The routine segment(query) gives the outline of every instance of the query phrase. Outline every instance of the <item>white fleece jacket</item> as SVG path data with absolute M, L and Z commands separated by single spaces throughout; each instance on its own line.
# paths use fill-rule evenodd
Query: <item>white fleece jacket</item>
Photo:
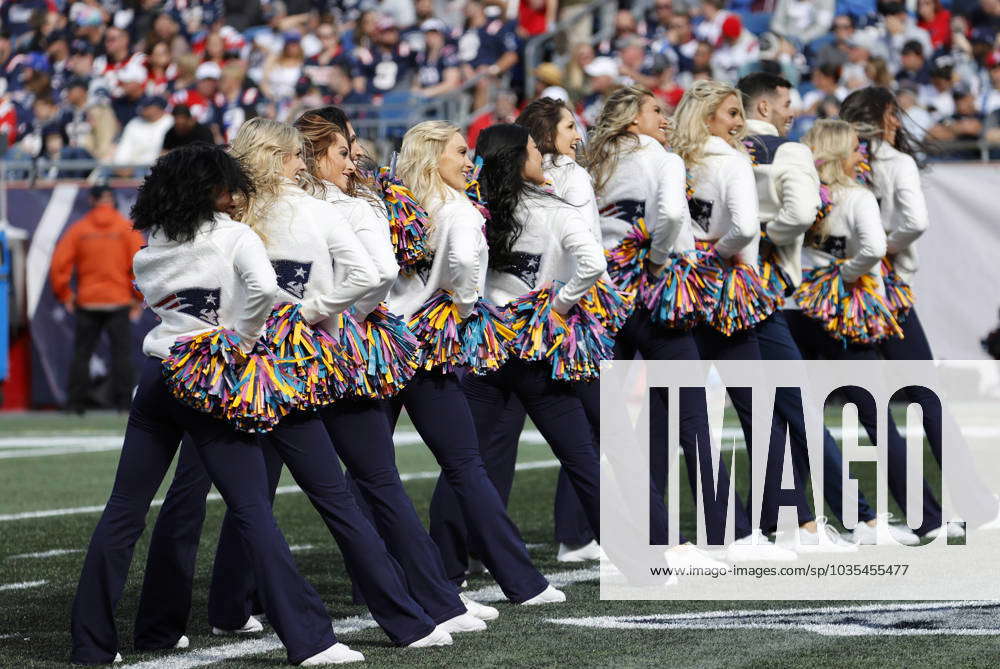
M 178 338 L 191 336 L 220 327 L 233 330 L 240 336 L 244 350 L 249 351 L 263 332 L 265 322 L 272 309 L 278 289 L 275 273 L 260 238 L 248 227 L 218 212 L 213 220 L 205 221 L 192 241 L 182 243 L 169 240 L 160 233 L 150 234 L 147 246 L 134 255 L 133 264 L 136 284 L 160 322 L 143 339 L 143 353 L 164 359 Z
M 836 189 L 833 193 L 833 208 L 823 222 L 822 235 L 803 248 L 802 263 L 805 269 L 824 266 L 836 259 L 846 260 L 841 269 L 842 278 L 850 283 L 867 273 L 875 279 L 883 293 L 879 264 L 886 251 L 886 235 L 882 228 L 878 204 L 873 194 L 866 188 L 857 186 Z
M 874 177 L 874 190 L 880 206 L 882 223 L 887 235 L 887 254 L 894 256 L 894 267 L 901 278 L 910 282 L 918 267 L 918 257 L 914 243 L 929 227 L 928 213 L 917 165 L 912 157 L 883 142 L 874 150 L 871 160 Z

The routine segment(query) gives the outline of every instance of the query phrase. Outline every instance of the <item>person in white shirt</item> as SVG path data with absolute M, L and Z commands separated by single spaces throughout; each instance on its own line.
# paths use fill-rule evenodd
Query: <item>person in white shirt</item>
M 822 267 L 836 261 L 843 261 L 840 270 L 843 281 L 850 287 L 863 275 L 869 275 L 883 293 L 879 264 L 886 251 L 887 243 L 875 194 L 856 182 L 856 168 L 863 160 L 857 134 L 848 122 L 836 120 L 823 120 L 816 123 L 803 139 L 814 152 L 821 178 L 831 191 L 832 209 L 808 232 L 802 256 L 803 269 Z M 786 314 L 792 332 L 806 358 L 822 357 L 837 360 L 878 360 L 878 355 L 874 345 L 838 341 L 824 330 L 822 325 L 797 310 L 788 310 Z M 888 474 L 890 491 L 902 509 L 907 507 L 906 462 L 906 445 L 890 414 L 888 432 Z M 923 486 L 923 523 L 914 533 L 919 536 L 936 535 L 941 525 L 941 508 L 926 481 Z M 876 426 L 875 407 L 864 400 L 868 392 L 850 388 L 843 390 L 848 400 L 858 407 L 860 420 L 871 438 L 875 440 Z M 886 540 L 883 521 L 858 523 L 854 531 L 855 539 L 861 543 L 879 543 Z M 900 543 L 913 544 L 918 540 L 904 527 L 889 526 L 889 531 Z M 840 470 L 826 474 L 841 476 Z
M 403 407 L 442 467 L 430 510 L 431 534 L 446 559 L 456 553 L 450 549 L 450 528 L 439 520 L 451 494 L 455 496 L 472 540 L 483 549 L 480 557 L 510 601 L 530 605 L 563 602 L 566 595 L 550 585 L 532 563 L 520 534 L 506 512 L 504 503 L 487 474 L 471 410 L 454 369 L 464 367 L 464 360 L 448 360 L 430 370 L 421 368 L 403 391 L 389 401 L 390 420 L 393 427 Z M 423 121 L 405 134 L 396 172 L 430 215 L 426 244 L 432 256 L 408 275 L 402 273 L 388 296 L 389 310 L 408 319 L 440 291 L 447 291 L 462 320 L 471 316 L 484 292 L 489 251 L 484 233 L 485 219 L 465 194 L 466 178 L 472 168 L 467 143 L 457 127 L 443 121 Z M 466 577 L 466 564 L 449 560 L 444 566 L 451 581 L 459 583 Z M 444 412 L 449 420 L 440 420 Z
M 392 438 L 381 404 L 377 399 L 345 397 L 320 411 L 336 450 L 372 513 L 372 517 L 389 550 L 406 573 L 409 589 L 414 598 L 440 627 L 451 633 L 486 630 L 485 622 L 468 613 L 456 587 L 447 579 L 438 549 L 426 531 L 399 477 Z M 348 195 L 356 168 L 351 156 L 352 148 L 348 142 L 349 131 L 335 122 L 336 114 L 330 107 L 307 111 L 296 120 L 295 125 L 307 140 L 309 148 L 306 161 L 313 184 L 314 195 L 332 204 L 337 216 L 328 220 L 325 225 L 350 226 L 363 245 L 379 276 L 379 282 L 350 308 L 360 324 L 386 297 L 399 272 L 389 234 L 388 220 L 380 202 Z M 470 602 L 469 609 L 474 607 L 490 619 L 497 617 L 496 609 Z
M 856 127 L 862 140 L 867 143 L 873 191 L 879 203 L 882 225 L 887 235 L 886 256 L 896 277 L 909 284 L 919 267 L 915 243 L 929 226 L 929 217 L 920 176 L 920 166 L 915 158 L 919 148 L 900 120 L 899 104 L 890 90 L 880 87 L 870 87 L 856 92 L 845 99 L 840 116 Z M 933 360 L 934 356 L 914 306 L 905 316 L 900 315 L 903 337 L 889 337 L 878 345 L 880 356 L 890 360 Z M 924 430 L 936 459 L 941 462 L 943 423 L 941 404 L 933 393 L 921 387 L 911 386 L 907 388 L 907 397 L 922 406 Z M 977 507 L 989 509 L 988 517 L 993 518 L 997 502 L 983 490 Z M 956 525 L 948 524 L 949 536 L 957 536 L 960 531 Z
M 149 245 L 135 256 L 136 283 L 161 321 L 145 338 L 143 348 L 147 356 L 132 406 L 113 491 L 92 536 L 72 610 L 73 663 L 106 664 L 121 660 L 113 614 L 122 594 L 137 537 L 142 533 L 149 506 L 172 461 L 183 433 L 198 443 L 195 452 L 238 521 L 235 526 L 251 559 L 247 567 L 257 584 L 267 617 L 285 646 L 290 663 L 304 666 L 364 660 L 363 655 L 336 641 L 329 616 L 317 592 L 299 575 L 288 547 L 273 518 L 266 482 L 265 456 L 254 434 L 239 433 L 223 421 L 180 404 L 167 388 L 161 362 L 179 337 L 195 335 L 222 327 L 236 332 L 245 351 L 253 347 L 262 331 L 279 286 L 261 241 L 247 226 L 230 218 L 234 197 L 247 197 L 253 186 L 240 164 L 217 146 L 197 145 L 178 149 L 160 158 L 141 187 L 133 214 L 137 228 L 149 232 Z M 162 648 L 187 648 L 190 640 L 183 636 L 168 640 Z
M 160 154 L 165 135 L 173 125 L 173 116 L 165 112 L 167 102 L 162 97 L 147 97 L 140 102 L 138 115 L 127 123 L 118 142 L 112 162 L 116 165 L 152 165 Z

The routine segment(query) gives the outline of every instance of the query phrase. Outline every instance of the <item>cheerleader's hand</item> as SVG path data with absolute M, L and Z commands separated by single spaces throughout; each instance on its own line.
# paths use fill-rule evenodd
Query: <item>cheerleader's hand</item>
M 654 264 L 647 259 L 645 267 L 647 273 L 652 277 L 657 279 L 661 277 L 664 272 L 666 267 L 666 263 L 662 264 Z

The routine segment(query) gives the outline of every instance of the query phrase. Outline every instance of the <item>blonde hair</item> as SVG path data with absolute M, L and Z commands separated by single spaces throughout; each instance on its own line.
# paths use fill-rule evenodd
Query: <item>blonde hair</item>
M 850 157 L 854 150 L 854 142 L 857 136 L 855 129 L 847 121 L 827 119 L 816 121 L 802 140 L 812 151 L 821 182 L 830 186 L 832 191 L 841 188 L 854 187 L 859 185 L 855 179 L 844 171 L 844 161 Z
M 241 126 L 230 147 L 230 152 L 243 163 L 250 175 L 256 191 L 251 197 L 236 202 L 237 212 L 236 218 L 249 226 L 267 243 L 264 224 L 274 203 L 278 200 L 285 178 L 283 174 L 283 164 L 286 157 L 304 149 L 304 140 L 300 132 L 293 126 L 264 118 L 258 117 L 248 121 Z
M 696 81 L 686 92 L 677 107 L 673 118 L 674 122 L 670 138 L 670 148 L 683 159 L 689 170 L 700 163 L 704 155 L 705 144 L 711 135 L 708 125 L 708 120 L 729 96 L 734 96 L 741 115 L 746 118 L 740 93 L 736 88 L 727 83 L 711 80 Z M 735 149 L 746 152 L 741 140 L 745 137 L 745 126 L 736 137 Z
M 621 88 L 615 91 L 608 97 L 590 134 L 587 149 L 586 165 L 594 180 L 595 193 L 600 194 L 614 172 L 623 149 L 634 150 L 639 147 L 638 136 L 628 130 L 636 118 L 645 99 L 653 97 L 653 92 L 642 86 L 634 85 Z
M 418 201 L 426 207 L 431 200 L 443 201 L 447 194 L 448 188 L 441 176 L 437 165 L 447 144 L 455 134 L 459 132 L 459 128 L 445 121 L 426 121 L 418 124 L 408 130 L 404 136 L 397 166 L 397 174 L 406 186 L 411 190 Z

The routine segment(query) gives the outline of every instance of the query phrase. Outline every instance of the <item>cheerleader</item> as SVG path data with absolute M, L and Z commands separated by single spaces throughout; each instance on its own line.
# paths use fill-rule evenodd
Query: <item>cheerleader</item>
M 879 204 L 882 224 L 887 236 L 887 255 L 883 270 L 895 291 L 907 291 L 919 265 L 915 242 L 928 228 L 929 220 L 917 162 L 915 158 L 918 147 L 900 119 L 900 108 L 892 92 L 883 87 L 869 87 L 852 93 L 842 104 L 841 118 L 855 126 L 867 148 L 867 174 Z M 910 296 L 910 302 L 900 313 L 901 335 L 888 337 L 877 348 L 882 357 L 889 360 L 933 360 L 934 356 Z M 932 392 L 920 386 L 911 386 L 906 389 L 907 398 L 921 405 L 924 430 L 933 454 L 940 465 L 942 457 L 943 414 L 940 402 Z M 987 517 L 1000 518 L 1000 504 L 993 494 L 982 485 L 967 486 L 964 491 L 973 498 L 969 506 L 988 510 Z M 965 533 L 955 524 L 948 524 L 948 534 L 953 538 Z
M 565 594 L 550 585 L 532 563 L 519 532 L 505 511 L 503 502 L 487 474 L 480 452 L 475 424 L 456 372 L 466 365 L 466 355 L 450 351 L 437 351 L 433 339 L 446 333 L 435 333 L 429 318 L 420 319 L 427 306 L 447 294 L 462 322 L 474 314 L 483 292 L 488 255 L 483 216 L 465 194 L 466 175 L 472 168 L 465 139 L 456 127 L 442 121 L 427 121 L 412 127 L 404 137 L 397 173 L 430 214 L 426 241 L 429 257 L 407 274 L 402 272 L 389 294 L 388 307 L 420 330 L 422 354 L 427 360 L 404 390 L 388 402 L 393 427 L 403 407 L 442 468 L 443 479 L 456 495 L 472 539 L 482 547 L 482 560 L 511 602 L 532 605 L 565 601 Z M 449 547 L 450 537 L 438 528 L 438 515 L 443 485 L 439 485 L 430 507 L 431 534 L 444 556 L 455 554 Z M 461 565 L 445 564 L 450 579 L 460 583 L 466 575 Z M 443 327 L 458 329 L 462 324 L 446 323 Z
M 321 411 L 334 446 L 365 500 L 374 522 L 392 554 L 403 568 L 412 595 L 441 627 L 451 633 L 483 630 L 487 626 L 479 618 L 468 614 L 456 587 L 447 579 L 438 549 L 427 533 L 403 486 L 396 468 L 392 435 L 378 399 L 393 395 L 399 384 L 387 388 L 383 375 L 368 372 L 369 360 L 360 359 L 364 396 L 341 399 Z M 341 216 L 328 224 L 349 223 L 368 253 L 379 276 L 379 284 L 351 307 L 350 318 L 362 325 L 387 295 L 399 272 L 389 234 L 388 222 L 380 202 L 347 195 L 356 174 L 346 131 L 333 121 L 330 107 L 305 112 L 295 123 L 309 146 L 306 160 L 310 176 L 318 181 L 317 194 L 333 205 Z M 399 360 L 386 362 L 387 370 L 402 384 L 411 372 L 405 350 L 394 350 Z M 498 617 L 496 609 L 468 600 L 468 609 L 488 620 Z
M 786 313 L 790 329 L 805 358 L 822 357 L 837 360 L 878 360 L 876 348 L 870 341 L 896 325 L 883 300 L 884 291 L 878 265 L 886 250 L 886 236 L 881 224 L 879 206 L 873 193 L 855 181 L 856 166 L 862 161 L 857 135 L 847 122 L 821 119 L 810 130 L 803 140 L 813 152 L 821 179 L 830 189 L 832 208 L 807 234 L 802 255 L 803 283 L 795 294 L 799 307 L 810 308 L 816 274 L 809 271 L 839 263 L 839 277 L 848 291 L 868 284 L 877 295 L 870 303 L 882 306 L 883 311 L 872 310 L 860 325 L 871 334 L 863 340 L 846 336 L 831 323 L 825 324 L 791 308 Z M 906 445 L 890 415 L 888 434 L 888 473 L 890 491 L 901 508 L 906 508 Z M 941 509 L 925 481 L 923 489 L 923 523 L 915 534 L 924 537 L 941 526 Z M 847 399 L 858 406 L 860 419 L 873 442 L 876 438 L 876 408 L 866 401 L 867 394 L 844 388 Z M 882 542 L 885 536 L 873 523 L 858 523 L 854 537 L 861 543 Z M 915 544 L 920 540 L 904 527 L 888 526 L 891 537 L 900 543 Z
M 135 545 L 142 532 L 150 504 L 170 464 L 182 435 L 187 433 L 197 447 L 195 452 L 231 511 L 237 536 L 250 556 L 248 565 L 259 587 L 267 616 L 287 651 L 288 662 L 304 666 L 364 660 L 362 655 L 335 640 L 329 615 L 315 590 L 301 576 L 271 513 L 264 454 L 255 436 L 237 432 L 224 422 L 181 404 L 166 386 L 161 363 L 177 340 L 224 326 L 239 335 L 241 349 L 248 352 L 259 338 L 279 287 L 260 239 L 246 226 L 230 218 L 234 197 L 246 197 L 254 188 L 240 165 L 220 148 L 194 144 L 160 157 L 142 186 L 132 213 L 137 229 L 148 231 L 149 243 L 134 259 L 136 283 L 161 321 L 144 339 L 143 350 L 147 357 L 131 407 L 114 488 L 89 545 L 72 610 L 72 663 L 105 665 L 121 659 L 113 613 L 122 594 Z M 188 646 L 186 636 L 175 643 L 179 649 Z

